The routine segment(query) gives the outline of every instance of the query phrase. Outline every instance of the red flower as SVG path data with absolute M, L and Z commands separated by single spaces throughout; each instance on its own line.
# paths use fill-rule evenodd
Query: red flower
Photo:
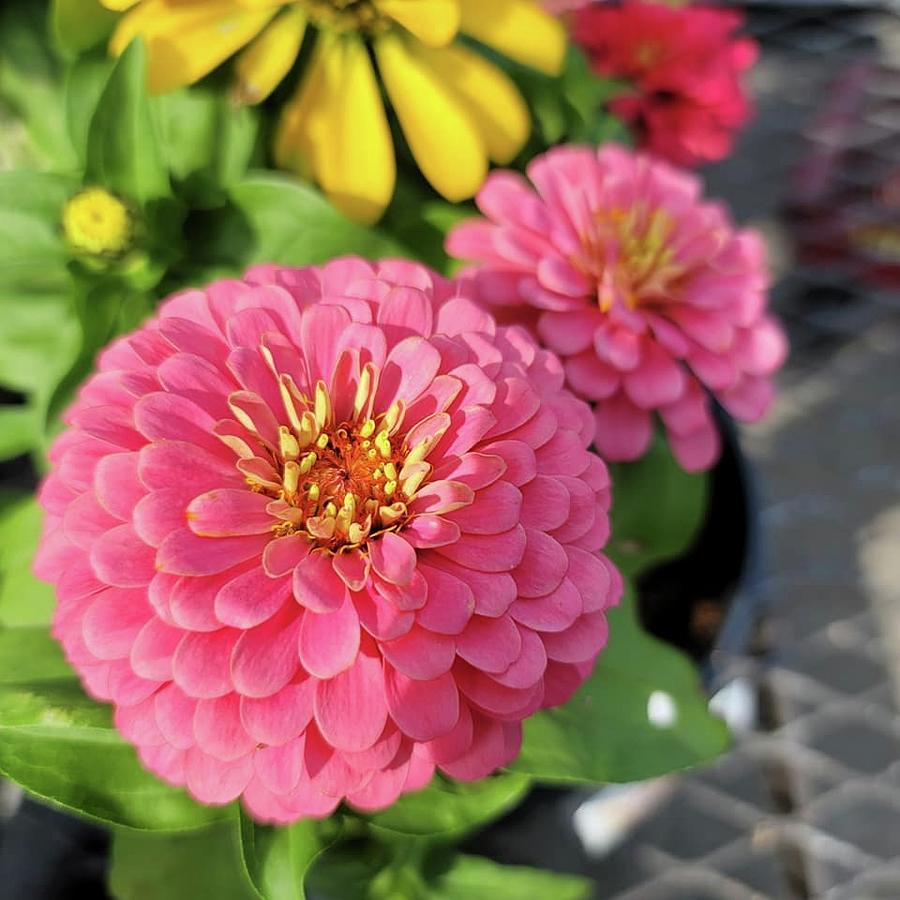
M 638 0 L 626 0 L 619 6 L 591 4 L 575 12 L 572 22 L 573 40 L 585 50 L 596 73 L 630 82 L 635 90 L 612 101 L 610 109 L 637 130 L 642 147 L 678 165 L 692 166 L 726 157 L 731 149 L 734 132 L 748 121 L 753 109 L 741 86 L 741 76 L 757 59 L 757 45 L 753 40 L 733 36 L 743 23 L 743 16 L 737 11 L 688 6 L 675 7 Z

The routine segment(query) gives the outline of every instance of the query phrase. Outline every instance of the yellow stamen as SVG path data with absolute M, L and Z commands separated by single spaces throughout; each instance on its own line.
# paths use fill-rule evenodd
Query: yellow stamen
M 284 469 L 283 484 L 285 492 L 289 495 L 295 494 L 299 485 L 301 471 L 301 467 L 294 461 L 289 461 L 285 463 Z
M 279 427 L 279 447 L 282 458 L 286 460 L 297 460 L 300 450 L 299 444 L 294 434 L 285 426 Z

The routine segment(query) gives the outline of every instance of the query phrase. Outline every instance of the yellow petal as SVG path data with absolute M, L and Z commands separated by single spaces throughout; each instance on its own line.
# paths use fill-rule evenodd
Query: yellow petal
M 492 47 L 512 59 L 552 75 L 558 74 L 561 70 L 566 48 L 566 35 L 561 22 L 540 8 L 539 4 L 530 0 L 459 0 L 462 14 L 461 27 L 463 32 Z
M 482 184 L 487 170 L 487 152 L 475 122 L 459 98 L 417 52 L 420 48 L 396 34 L 388 33 L 375 41 L 375 52 L 382 78 L 412 152 L 423 174 L 439 193 L 454 203 L 473 196 Z
M 296 100 L 285 117 L 276 152 L 282 164 L 314 177 L 337 208 L 355 220 L 371 224 L 381 216 L 393 193 L 396 176 L 395 162 L 390 132 L 380 93 L 366 48 L 355 35 L 341 37 L 323 36 L 317 46 L 315 56 Z
M 124 11 L 129 9 L 136 4 L 140 0 L 99 0 L 100 4 L 107 9 L 114 11 Z
M 151 93 L 164 93 L 198 81 L 254 38 L 276 13 L 275 8 L 252 11 L 244 9 L 232 0 L 211 0 L 201 3 L 174 3 L 163 0 L 145 0 L 121 19 L 110 42 L 110 51 L 118 56 L 138 34 L 145 39 L 149 56 L 148 86 Z
M 275 161 L 280 168 L 291 169 L 307 179 L 314 179 L 317 168 L 315 156 L 317 148 L 321 146 L 324 138 L 324 127 L 321 123 L 324 110 L 322 98 L 329 95 L 324 83 L 329 73 L 323 62 L 323 48 L 327 40 L 323 37 L 316 45 L 298 90 L 293 99 L 285 105 L 277 130 L 274 149 Z
M 420 54 L 443 82 L 451 88 L 465 107 L 478 128 L 491 160 L 501 164 L 509 163 L 524 146 L 530 132 L 531 122 L 527 106 L 510 78 L 481 56 L 460 45 L 453 45 L 445 48 L 421 48 Z
M 294 7 L 279 15 L 240 55 L 236 64 L 237 78 L 236 97 L 240 102 L 252 104 L 259 103 L 266 99 L 288 73 L 296 59 L 305 33 L 307 17 L 299 7 Z
M 373 0 L 378 10 L 400 24 L 426 45 L 433 46 L 445 46 L 456 36 L 460 23 L 460 13 L 459 0 Z

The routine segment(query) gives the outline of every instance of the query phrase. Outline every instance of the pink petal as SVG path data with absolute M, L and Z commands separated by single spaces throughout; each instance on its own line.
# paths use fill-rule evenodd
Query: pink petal
M 157 551 L 140 540 L 131 525 L 122 525 L 108 531 L 94 543 L 91 553 L 91 563 L 98 577 L 109 585 L 120 587 L 136 587 L 148 585 L 156 573 L 155 559 Z
M 207 699 L 221 696 L 234 690 L 229 666 L 233 647 L 242 634 L 237 629 L 224 628 L 218 631 L 209 633 L 187 633 L 178 646 L 173 658 L 173 679 L 189 696 L 199 699 Z
M 137 636 L 146 623 L 152 618 L 153 613 L 143 591 L 135 590 L 130 591 L 110 589 L 97 594 L 82 618 L 82 631 L 85 644 L 94 655 L 103 660 L 113 660 L 127 657 Z
M 303 617 L 299 638 L 299 650 L 300 658 L 306 670 L 321 679 L 333 677 L 351 666 L 356 658 L 360 643 L 360 630 L 359 619 L 352 601 L 348 595 L 341 606 L 333 612 L 320 614 L 307 610 Z
M 137 675 L 150 680 L 170 681 L 173 677 L 172 660 L 177 647 L 183 636 L 183 632 L 166 624 L 157 618 L 153 618 L 145 625 L 137 636 L 131 648 L 129 657 L 131 665 Z
M 460 526 L 462 531 L 471 534 L 495 534 L 508 531 L 517 525 L 521 517 L 522 495 L 518 489 L 506 481 L 500 480 L 477 492 L 474 502 L 470 505 L 449 514 L 448 518 Z
M 460 536 L 460 530 L 457 525 L 442 517 L 431 515 L 419 515 L 410 521 L 404 530 L 405 537 L 412 546 L 418 549 L 434 548 L 449 545 L 458 540 Z
M 230 663 L 230 672 L 235 689 L 242 695 L 250 697 L 266 697 L 280 691 L 294 678 L 300 668 L 297 652 L 297 642 L 302 620 L 293 604 L 288 603 L 281 612 L 262 624 L 243 632 L 234 647 Z
M 416 741 L 429 741 L 446 734 L 456 725 L 460 714 L 459 696 L 453 676 L 449 672 L 432 681 L 411 680 L 388 665 L 385 668 L 385 689 L 388 706 L 391 716 L 403 733 Z
M 237 694 L 231 693 L 218 698 L 198 701 L 194 715 L 193 726 L 198 746 L 205 752 L 223 761 L 232 761 L 244 756 L 254 749 L 256 743 L 243 727 L 240 717 L 240 699 Z
M 253 757 L 255 771 L 261 781 L 269 790 L 278 795 L 288 794 L 298 785 L 303 773 L 304 739 L 300 737 L 281 745 L 260 748 Z
M 217 574 L 239 563 L 261 556 L 270 539 L 269 535 L 213 538 L 199 537 L 186 528 L 172 533 L 163 541 L 156 554 L 157 567 L 162 571 L 181 575 L 200 576 Z
M 542 475 L 538 475 L 521 488 L 522 499 L 521 523 L 528 529 L 536 529 L 542 531 L 549 531 L 562 525 L 568 519 L 570 510 L 570 495 L 565 486 L 557 479 Z
M 216 618 L 223 624 L 244 629 L 251 628 L 268 620 L 277 612 L 291 595 L 291 579 L 284 577 L 276 579 L 268 576 L 262 568 L 256 566 L 229 581 L 218 590 L 214 601 Z
M 609 461 L 628 461 L 636 459 L 643 455 L 649 446 L 653 430 L 651 417 L 649 413 L 633 405 L 621 392 L 614 397 L 599 403 L 595 409 L 596 429 L 595 444 L 602 457 Z
M 277 521 L 266 511 L 271 499 L 249 490 L 221 489 L 208 492 L 193 499 L 187 508 L 188 525 L 195 534 L 202 537 L 233 537 L 269 533 Z
M 270 745 L 280 745 L 286 743 L 302 733 L 312 718 L 314 698 L 318 681 L 312 678 L 307 678 L 302 681 L 288 684 L 280 690 L 266 697 L 254 698 L 243 696 L 241 700 L 241 718 L 246 730 L 258 743 Z
M 543 639 L 548 658 L 561 662 L 570 663 L 580 663 L 593 659 L 605 646 L 608 635 L 608 626 L 604 612 L 596 612 L 583 615 L 569 628 L 562 632 L 544 634 Z
M 361 591 L 369 580 L 370 567 L 368 557 L 358 549 L 354 549 L 349 552 L 336 554 L 332 559 L 332 564 L 335 571 L 350 591 Z
M 416 752 L 423 758 L 433 763 L 438 764 L 456 759 L 465 754 L 471 744 L 473 732 L 473 719 L 468 706 L 465 702 L 461 702 L 459 708 L 459 717 L 455 726 L 447 733 L 437 738 L 417 745 Z
M 494 676 L 499 683 L 513 688 L 528 688 L 535 684 L 542 678 L 547 666 L 547 656 L 543 641 L 540 637 L 528 628 L 520 628 L 521 642 L 521 651 L 517 659 L 503 672 Z
M 413 611 L 399 609 L 373 589 L 352 595 L 361 624 L 369 634 L 380 641 L 392 640 L 408 632 L 415 621 L 415 615 Z
M 370 540 L 368 544 L 369 556 L 374 570 L 386 581 L 402 586 L 410 583 L 416 566 L 416 552 L 408 542 L 394 532 L 387 532 L 374 540 Z
M 418 570 L 427 582 L 428 588 L 428 598 L 426 604 L 417 613 L 416 620 L 420 625 L 432 632 L 451 635 L 459 634 L 465 627 L 474 612 L 475 600 L 471 587 L 464 581 L 443 570 L 420 563 Z
M 167 742 L 176 748 L 185 750 L 195 745 L 193 726 L 193 719 L 198 700 L 188 696 L 174 683 L 169 683 L 154 695 L 154 706 L 156 723 Z
M 513 619 L 529 628 L 544 632 L 557 632 L 568 628 L 583 611 L 582 595 L 569 578 L 564 578 L 560 585 L 553 591 L 543 596 L 519 599 L 510 605 L 509 612 Z
M 225 763 L 205 753 L 196 746 L 187 751 L 185 759 L 185 774 L 188 791 L 201 803 L 212 804 L 226 804 L 237 798 L 247 785 L 253 774 L 252 756 L 248 755 L 238 760 Z
M 656 344 L 650 343 L 646 346 L 640 365 L 633 371 L 623 377 L 623 386 L 630 399 L 638 406 L 645 409 L 653 409 L 676 401 L 684 391 L 686 382 L 684 367 Z
M 196 492 L 195 496 L 214 488 L 243 486 L 243 480 L 233 464 L 189 443 L 174 441 L 161 441 L 144 447 L 139 454 L 138 470 L 141 482 L 150 490 L 172 487 L 190 486 Z
M 504 572 L 513 570 L 522 560 L 526 545 L 525 530 L 518 525 L 508 531 L 493 535 L 464 535 L 457 542 L 438 548 L 438 553 L 463 566 L 485 572 Z
M 513 621 L 506 614 L 497 618 L 474 616 L 465 629 L 456 639 L 458 655 L 477 668 L 494 673 L 504 672 L 518 657 L 522 648 L 519 630 Z
M 554 538 L 540 531 L 528 530 L 526 549 L 521 563 L 512 573 L 517 585 L 520 597 L 537 597 L 545 595 L 556 589 L 564 578 L 568 567 L 568 558 L 562 546 Z
M 372 746 L 380 738 L 388 716 L 384 693 L 381 657 L 360 652 L 353 665 L 333 678 L 319 683 L 315 699 L 315 717 L 322 735 L 330 744 L 339 749 L 349 751 L 362 751 Z
M 310 551 L 310 545 L 308 539 L 299 535 L 290 535 L 272 540 L 265 548 L 262 559 L 264 568 L 268 575 L 274 577 L 284 575 L 292 572 L 296 566 L 306 559 Z
M 187 398 L 166 392 L 155 392 L 141 397 L 134 406 L 134 426 L 150 441 L 164 440 L 168 439 L 185 441 L 204 449 L 215 455 L 225 458 L 227 451 L 211 430 L 216 420 L 205 410 Z
M 397 670 L 410 678 L 418 680 L 431 680 L 447 672 L 453 664 L 455 653 L 455 642 L 452 637 L 431 632 L 414 625 L 408 633 L 394 640 L 382 643 L 380 649 L 385 658 Z
M 324 552 L 312 552 L 293 569 L 293 592 L 298 603 L 315 613 L 331 613 L 339 609 L 348 602 L 349 593 L 347 587 L 335 571 L 332 562 L 332 557 Z
M 135 453 L 112 453 L 99 461 L 94 476 L 94 487 L 97 499 L 104 508 L 121 521 L 130 521 L 133 509 L 146 492 L 138 476 L 139 455 Z

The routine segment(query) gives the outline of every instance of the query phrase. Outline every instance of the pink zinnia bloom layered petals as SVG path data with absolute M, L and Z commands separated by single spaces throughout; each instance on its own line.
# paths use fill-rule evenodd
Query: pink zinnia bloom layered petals
M 542 343 L 562 358 L 568 387 L 595 406 L 597 448 L 608 461 L 634 460 L 647 451 L 657 415 L 666 428 L 674 454 L 687 470 L 707 469 L 719 456 L 719 439 L 709 403 L 713 394 L 736 419 L 753 422 L 764 414 L 772 398 L 772 375 L 783 363 L 787 346 L 781 328 L 767 312 L 767 278 L 762 243 L 756 232 L 736 231 L 722 205 L 702 200 L 699 180 L 647 156 L 610 145 L 597 151 L 584 147 L 564 146 L 552 150 L 530 163 L 528 174 L 533 186 L 515 174 L 500 172 L 490 176 L 476 202 L 487 218 L 459 224 L 447 240 L 450 253 L 474 263 L 471 274 L 482 302 L 531 309 L 539 313 L 533 327 Z
M 54 630 L 91 695 L 115 704 L 117 725 L 149 769 L 208 804 L 241 800 L 257 819 L 276 822 L 329 815 L 344 799 L 362 810 L 376 810 L 427 784 L 436 769 L 465 781 L 484 777 L 517 755 L 524 717 L 565 700 L 588 674 L 606 639 L 605 612 L 621 593 L 621 579 L 600 551 L 608 537 L 609 479 L 601 461 L 587 451 L 596 427 L 589 408 L 565 389 L 563 365 L 520 327 L 502 326 L 471 300 L 469 282 L 447 282 L 418 264 L 347 259 L 310 269 L 257 268 L 242 279 L 171 297 L 147 326 L 109 346 L 66 417 L 69 427 L 50 450 L 54 468 L 40 492 L 48 516 L 35 570 L 57 587 Z

